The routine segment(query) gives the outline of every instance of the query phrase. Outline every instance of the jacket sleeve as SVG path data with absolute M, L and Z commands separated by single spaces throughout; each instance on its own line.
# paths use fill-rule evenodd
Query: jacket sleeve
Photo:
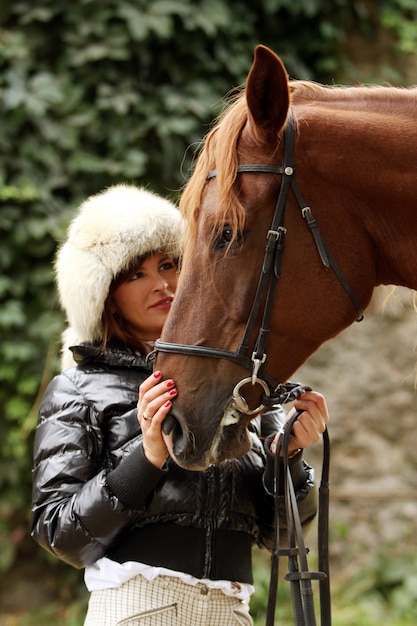
M 118 495 L 110 489 L 107 479 L 107 471 L 103 448 L 103 432 L 94 406 L 87 401 L 71 379 L 64 373 L 56 377 L 48 386 L 40 410 L 34 445 L 34 455 L 31 534 L 36 542 L 62 560 L 77 568 L 82 568 L 103 556 L 114 539 L 124 528 L 135 521 L 136 511 L 145 501 L 146 497 L 165 472 L 149 463 L 143 453 L 140 435 L 130 442 L 128 450 L 117 469 L 127 466 L 136 483 L 136 497 L 133 509 L 125 500 L 122 493 Z

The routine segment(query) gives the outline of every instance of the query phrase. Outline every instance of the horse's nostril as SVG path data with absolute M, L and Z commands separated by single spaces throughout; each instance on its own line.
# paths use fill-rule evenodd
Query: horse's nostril
M 181 418 L 170 412 L 162 423 L 162 431 L 164 436 L 167 437 L 167 444 L 171 455 L 174 459 L 183 455 L 189 443 L 187 436 L 188 432 L 188 428 L 184 427 Z
M 162 424 L 162 431 L 166 436 L 170 435 L 173 430 L 178 423 L 176 419 L 172 414 L 168 414 L 164 420 Z

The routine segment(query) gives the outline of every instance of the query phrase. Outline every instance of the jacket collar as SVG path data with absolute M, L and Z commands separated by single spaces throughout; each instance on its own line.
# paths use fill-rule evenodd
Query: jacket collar
M 145 367 L 151 369 L 145 358 L 139 352 L 120 345 L 114 344 L 109 345 L 103 350 L 100 345 L 92 343 L 84 343 L 70 347 L 77 365 L 81 365 L 94 362 L 100 362 L 115 366 L 122 366 Z

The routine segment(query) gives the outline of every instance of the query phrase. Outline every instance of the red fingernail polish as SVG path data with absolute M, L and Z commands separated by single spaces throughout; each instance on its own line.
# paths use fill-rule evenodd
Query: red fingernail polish
M 175 383 L 173 382 L 175 381 L 171 379 L 171 380 L 166 381 L 166 386 L 168 387 L 172 387 Z
M 153 374 L 153 375 L 155 378 L 159 378 L 161 376 L 161 372 L 159 371 L 155 371 Z
M 172 403 L 169 401 L 167 401 L 164 405 L 166 408 L 170 407 Z
M 170 396 L 177 394 L 177 390 L 176 389 L 172 389 L 169 393 L 169 395 L 172 395 Z

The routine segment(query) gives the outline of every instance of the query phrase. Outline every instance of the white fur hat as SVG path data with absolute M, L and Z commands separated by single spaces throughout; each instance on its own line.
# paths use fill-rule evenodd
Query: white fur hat
M 183 220 L 177 208 L 169 201 L 145 189 L 125 184 L 120 184 L 108 188 L 102 192 L 92 196 L 82 203 L 78 213 L 69 226 L 67 239 L 59 249 L 55 265 L 57 283 L 61 304 L 66 313 L 69 327 L 63 334 L 63 367 L 74 365 L 67 346 L 80 342 L 90 342 L 100 340 L 103 334 L 102 315 L 111 282 L 119 273 L 127 269 L 136 258 L 157 251 L 164 251 L 176 258 L 180 256 L 180 243 L 183 232 Z

